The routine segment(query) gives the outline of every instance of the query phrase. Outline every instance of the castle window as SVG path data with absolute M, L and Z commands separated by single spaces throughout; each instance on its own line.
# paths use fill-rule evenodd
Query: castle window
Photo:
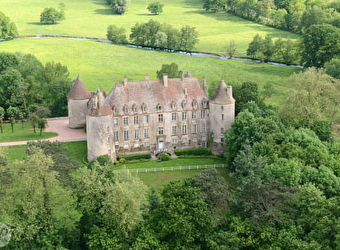
M 195 137 L 193 137 L 192 140 L 193 142 L 197 142 L 197 138 Z
M 222 120 L 224 120 L 224 114 L 222 114 L 221 117 Z
M 202 147 L 206 147 L 206 142 L 202 142 L 201 145 Z
M 114 118 L 113 121 L 115 127 L 119 125 L 119 123 L 118 118 Z
M 148 117 L 150 117 L 148 115 L 144 115 L 143 117 L 143 121 L 146 125 L 149 121 Z
M 187 112 L 182 112 L 182 120 L 186 120 L 187 118 Z
M 197 124 L 193 124 L 192 127 L 192 133 L 197 133 Z
M 162 107 L 159 103 L 156 107 L 156 111 L 160 112 L 161 110 L 162 112 Z
M 144 131 L 144 138 L 149 138 L 149 128 L 145 128 Z
M 119 141 L 119 132 L 118 131 L 114 131 L 114 141 Z
M 158 127 L 158 133 L 159 135 L 163 135 L 164 133 L 164 127 Z
M 197 101 L 193 101 L 192 105 L 194 109 L 197 109 L 198 108 L 198 104 Z
M 208 101 L 203 101 L 202 104 L 203 108 L 208 108 Z
M 144 146 L 147 147 L 151 146 L 150 145 L 150 143 L 148 142 L 144 142 Z
M 172 110 L 176 110 L 177 106 L 176 103 L 172 102 L 170 106 Z
M 139 124 L 139 116 L 134 116 L 134 124 Z
M 173 144 L 177 144 L 178 142 L 178 140 L 177 139 L 173 139 L 172 142 Z
M 223 111 L 224 110 L 224 106 L 221 106 L 221 110 Z
M 197 117 L 197 111 L 192 111 L 192 119 L 196 119 Z
M 187 106 L 187 103 L 188 102 L 184 101 L 182 103 L 182 107 L 184 110 Z
M 123 111 L 124 113 L 128 113 L 129 111 L 127 106 L 125 105 L 124 104 Z
M 164 120 L 163 115 L 164 114 L 158 114 L 158 120 L 159 122 L 163 122 L 163 118 Z
M 201 118 L 205 118 L 206 116 L 206 110 L 201 110 Z
M 107 140 L 110 145 L 111 140 L 109 136 L 108 139 L 109 140 Z
M 201 132 L 206 132 L 206 123 L 202 123 L 201 126 Z
M 124 132 L 124 140 L 129 140 L 129 132 L 130 131 L 126 130 Z
M 123 125 L 129 125 L 129 117 L 123 117 Z
M 117 109 L 114 105 L 112 108 L 114 114 L 117 114 Z
M 224 141 L 224 138 L 221 138 L 221 143 L 225 142 Z
M 172 135 L 177 135 L 177 126 L 172 126 Z
M 173 121 L 177 120 L 177 113 L 172 113 L 172 119 Z
M 142 110 L 142 112 L 146 112 L 147 110 L 147 108 L 145 104 L 143 103 L 141 108 Z
M 133 105 L 132 109 L 134 113 L 137 113 L 138 111 L 137 106 L 135 105 Z
M 201 139 L 202 141 L 206 141 L 206 136 L 202 136 Z
M 139 130 L 137 129 L 138 130 L 134 130 L 134 137 L 135 139 L 139 139 Z
M 107 126 L 107 131 L 109 134 L 110 130 L 110 126 Z
M 221 128 L 221 134 L 225 133 L 224 132 L 224 128 Z
M 187 125 L 182 125 L 182 134 L 187 134 Z
M 118 152 L 120 145 L 119 147 L 119 143 L 118 145 L 115 145 L 115 150 L 117 150 Z

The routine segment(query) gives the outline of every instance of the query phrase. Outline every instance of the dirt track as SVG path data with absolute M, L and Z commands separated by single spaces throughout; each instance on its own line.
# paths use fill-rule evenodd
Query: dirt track
M 54 132 L 58 134 L 58 136 L 46 139 L 42 139 L 44 140 L 51 141 L 59 141 L 63 142 L 74 141 L 82 141 L 86 140 L 86 134 L 84 130 L 85 129 L 72 129 L 68 128 L 68 118 L 66 117 L 61 117 L 63 118 L 58 118 L 48 119 L 48 126 L 46 130 L 44 131 L 49 132 Z M 0 143 L 0 146 L 21 145 L 23 145 L 27 143 L 27 141 L 18 141 L 14 142 L 8 142 Z

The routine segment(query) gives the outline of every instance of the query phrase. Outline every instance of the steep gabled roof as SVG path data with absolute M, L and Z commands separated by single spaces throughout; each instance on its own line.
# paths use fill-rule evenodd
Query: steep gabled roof
M 224 81 L 222 79 L 221 81 L 215 92 L 213 96 L 210 100 L 212 103 L 221 104 L 227 104 L 232 103 L 235 101 L 231 93 L 231 87 L 227 87 Z M 230 88 L 230 91 L 228 91 L 228 88 Z
M 98 90 L 90 100 L 88 104 L 89 109 L 88 114 L 94 116 L 103 116 L 112 115 L 113 112 L 112 109 L 109 104 L 108 104 L 103 92 L 99 90 Z
M 73 84 L 71 89 L 67 97 L 69 98 L 67 99 L 78 100 L 83 100 L 88 99 L 91 97 L 91 93 L 89 92 L 84 84 L 78 76 L 77 78 Z

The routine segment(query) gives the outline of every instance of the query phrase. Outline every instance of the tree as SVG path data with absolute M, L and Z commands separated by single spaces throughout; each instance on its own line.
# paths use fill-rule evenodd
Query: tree
M 57 172 L 49 170 L 49 166 L 53 164 L 51 158 L 43 154 L 41 150 L 36 149 L 34 153 L 22 161 L 17 161 L 11 164 L 7 170 L 7 174 L 3 175 L 3 169 L 0 170 L 0 183 L 1 193 L 0 195 L 2 203 L 0 207 L 0 220 L 12 229 L 12 236 L 11 241 L 8 246 L 12 249 L 51 249 L 55 248 L 62 249 L 74 249 L 77 242 L 78 234 L 77 225 L 79 221 L 80 215 L 75 209 L 75 200 L 68 189 L 61 186 L 57 179 Z
M 340 93 L 340 89 L 339 82 L 333 78 L 325 74 L 323 70 L 319 70 L 315 68 L 310 68 L 305 71 L 294 75 L 292 78 L 295 88 L 289 91 L 285 100 L 284 105 L 281 106 L 280 113 L 281 118 L 287 123 L 296 126 L 304 126 L 311 127 L 314 122 L 323 120 L 332 123 L 339 120 L 340 103 L 337 97 Z
M 206 11 L 208 11 L 210 10 L 214 12 L 215 13 L 226 10 L 227 2 L 226 0 L 204 0 L 203 7 Z
M 126 35 L 126 31 L 124 28 L 120 28 L 115 25 L 109 25 L 107 31 L 107 39 L 111 41 L 114 44 L 124 44 L 128 43 Z
M 161 2 L 157 1 L 154 2 L 150 3 L 147 8 L 149 11 L 150 12 L 153 14 L 157 15 L 163 12 L 164 3 L 163 5 Z
M 237 114 L 243 110 L 245 106 L 248 102 L 253 101 L 259 106 L 263 106 L 259 90 L 258 91 L 258 86 L 256 83 L 250 82 L 243 82 L 241 86 L 235 86 L 234 91 L 234 97 L 236 101 L 236 105 L 235 110 L 236 114 Z
M 40 21 L 41 23 L 50 24 L 56 24 L 58 21 L 63 20 L 64 16 L 63 12 L 60 11 L 60 12 L 56 10 L 56 9 L 52 7 L 48 7 L 47 9 L 46 7 L 40 15 Z
M 299 56 L 297 52 L 297 47 L 296 43 L 289 39 L 285 41 L 282 39 L 280 38 L 275 41 L 274 50 L 274 54 L 278 60 L 283 62 L 289 65 L 299 60 L 296 58 Z
M 225 50 L 226 50 L 226 54 L 230 57 L 228 58 L 232 58 L 236 51 L 236 45 L 234 40 L 231 41 L 227 44 Z
M 7 52 L 0 52 L 0 72 L 2 72 L 8 69 L 12 68 L 16 68 L 19 64 L 19 60 L 17 56 L 15 54 Z
M 324 66 L 325 70 L 326 73 L 331 76 L 335 78 L 340 79 L 340 58 L 334 58 L 327 62 L 326 62 Z
M 123 14 L 127 11 L 130 3 L 130 0 L 110 0 L 111 4 L 110 5 L 115 12 L 122 15 Z
M 195 46 L 198 42 L 199 41 L 198 36 L 198 32 L 197 32 L 195 27 L 191 27 L 187 25 L 183 27 L 182 27 L 180 31 L 180 50 L 189 52 L 193 50 Z
M 262 37 L 258 34 L 257 35 L 256 34 L 251 42 L 250 42 L 246 53 L 248 56 L 255 57 L 258 53 L 263 51 L 263 41 Z
M 14 107 L 10 106 L 7 110 L 7 114 L 9 118 L 11 126 L 12 132 L 14 132 L 14 124 L 19 113 L 19 109 L 16 107 Z
M 5 114 L 5 109 L 2 107 L 0 107 L 0 129 L 2 134 L 3 132 L 3 121 Z
M 171 78 L 177 78 L 181 77 L 183 72 L 182 71 L 178 69 L 178 65 L 176 63 L 172 63 L 170 64 L 163 64 L 161 69 L 156 72 L 158 80 L 159 79 L 163 79 L 163 75 L 164 73 L 168 74 L 168 77 Z
M 0 39 L 6 39 L 15 38 L 19 36 L 15 23 L 11 22 L 9 18 L 3 13 L 0 10 Z
M 40 128 L 40 136 L 42 135 L 42 131 L 46 129 L 48 125 L 48 123 L 46 119 L 40 118 L 38 121 L 38 125 L 37 123 L 39 130 Z
M 313 25 L 306 29 L 306 30 L 302 36 L 302 61 L 306 67 L 311 67 L 309 66 L 321 67 L 327 62 L 340 53 L 340 29 L 333 26 L 329 24 L 320 24 L 318 25 Z

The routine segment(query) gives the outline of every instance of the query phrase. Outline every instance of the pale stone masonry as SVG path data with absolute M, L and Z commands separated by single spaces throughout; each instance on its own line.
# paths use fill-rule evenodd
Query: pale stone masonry
M 165 151 L 170 153 L 175 149 L 199 147 L 209 147 L 214 154 L 223 153 L 224 131 L 229 128 L 235 117 L 235 101 L 232 95 L 232 86 L 226 86 L 225 82 L 221 81 L 213 96 L 209 98 L 207 92 L 206 78 L 201 83 L 197 78 L 193 77 L 188 72 L 181 78 L 170 79 L 165 73 L 162 80 L 150 80 L 148 74 L 143 81 L 130 81 L 125 77 L 123 82 L 117 83 L 112 89 L 108 95 L 99 90 L 94 93 L 89 92 L 78 76 L 68 96 L 69 128 L 80 128 L 86 126 L 88 154 L 88 160 L 92 160 L 101 155 L 108 154 L 114 161 L 118 155 L 134 153 L 149 152 L 156 155 L 160 152 Z

